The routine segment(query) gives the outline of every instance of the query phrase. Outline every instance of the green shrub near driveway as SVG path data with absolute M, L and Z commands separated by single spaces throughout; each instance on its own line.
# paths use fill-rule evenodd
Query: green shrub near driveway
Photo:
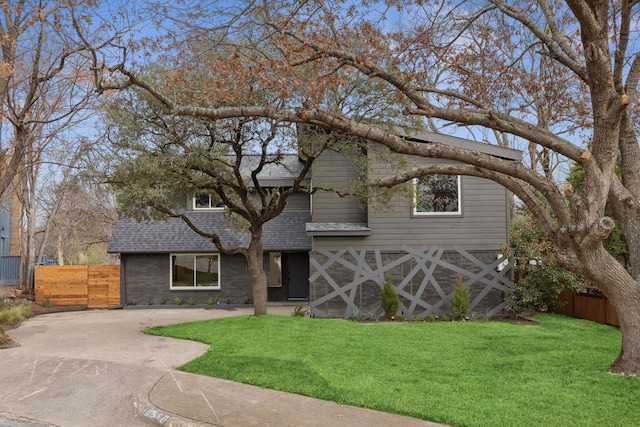
M 536 315 L 539 327 L 505 322 L 398 322 L 361 323 L 344 320 L 268 315 L 264 317 L 244 316 L 147 329 L 148 333 L 211 343 L 210 351 L 179 369 L 382 411 L 400 414 L 455 426 L 604 426 L 640 426 L 640 379 L 614 376 L 605 372 L 620 352 L 620 334 L 617 328 L 556 315 Z

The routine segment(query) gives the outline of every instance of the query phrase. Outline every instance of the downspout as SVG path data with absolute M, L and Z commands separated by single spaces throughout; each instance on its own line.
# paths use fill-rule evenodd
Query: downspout
M 123 258 L 121 257 L 121 253 L 118 253 L 117 256 L 120 261 L 120 305 L 112 307 L 115 309 L 124 309 L 126 305 L 127 298 L 126 297 L 126 292 L 125 279 L 124 268 L 125 262 Z

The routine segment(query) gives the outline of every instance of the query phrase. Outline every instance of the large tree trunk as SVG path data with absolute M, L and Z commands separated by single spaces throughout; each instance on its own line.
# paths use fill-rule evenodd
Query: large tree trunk
M 608 294 L 607 297 L 611 302 L 616 310 L 620 323 L 620 328 L 622 336 L 622 341 L 621 352 L 618 358 L 610 368 L 610 372 L 618 374 L 640 376 L 640 284 L 636 283 L 634 286 L 624 286 L 619 290 L 622 292 Z
M 615 309 L 619 319 L 622 338 L 621 352 L 618 358 L 609 369 L 611 373 L 640 376 L 640 283 L 632 278 L 623 266 L 618 262 L 601 246 L 595 249 L 581 250 L 577 255 L 586 270 L 580 272 L 591 280 L 604 293 Z
M 251 232 L 251 241 L 248 249 L 246 253 L 246 257 L 249 273 L 251 277 L 253 285 L 253 293 L 254 315 L 259 316 L 267 314 L 267 279 L 264 267 L 262 239 L 262 227 L 257 230 Z

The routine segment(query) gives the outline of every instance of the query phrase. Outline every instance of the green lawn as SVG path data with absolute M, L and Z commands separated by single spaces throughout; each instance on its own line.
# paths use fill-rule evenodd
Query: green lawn
M 640 379 L 614 376 L 605 372 L 619 352 L 620 334 L 616 328 L 555 315 L 539 315 L 534 318 L 540 325 L 532 326 L 502 322 L 371 323 L 270 315 L 263 317 L 236 317 L 147 329 L 147 333 L 193 340 L 210 344 L 211 348 L 207 354 L 183 366 L 182 370 L 363 407 L 415 417 L 456 426 L 640 426 Z

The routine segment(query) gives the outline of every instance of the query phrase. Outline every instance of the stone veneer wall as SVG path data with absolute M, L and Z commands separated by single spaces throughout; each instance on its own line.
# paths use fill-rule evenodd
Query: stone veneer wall
M 425 249 L 404 248 L 396 252 L 369 251 L 352 249 L 334 252 L 320 250 L 310 253 L 311 274 L 310 281 L 310 306 L 315 315 L 325 317 L 348 317 L 365 315 L 373 317 L 380 312 L 382 283 L 387 276 L 391 277 L 400 299 L 400 312 L 410 321 L 417 316 L 424 318 L 431 314 L 452 316 L 450 298 L 453 293 L 453 287 L 459 275 L 470 290 L 470 314 L 474 313 L 480 316 L 488 316 L 501 313 L 504 306 L 504 298 L 513 286 L 510 276 L 510 264 L 499 266 L 503 261 L 499 251 L 466 251 L 459 248 L 449 251 L 436 246 Z

